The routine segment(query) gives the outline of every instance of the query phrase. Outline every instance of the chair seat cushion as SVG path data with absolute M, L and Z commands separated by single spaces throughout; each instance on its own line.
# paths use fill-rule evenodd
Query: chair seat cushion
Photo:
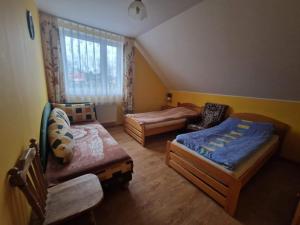
M 50 224 L 58 222 L 71 217 L 71 216 L 78 215 L 98 205 L 101 201 L 103 197 L 103 192 L 98 177 L 92 174 L 87 174 L 59 184 L 55 186 L 48 189 L 48 192 L 46 206 L 46 216 L 44 224 Z

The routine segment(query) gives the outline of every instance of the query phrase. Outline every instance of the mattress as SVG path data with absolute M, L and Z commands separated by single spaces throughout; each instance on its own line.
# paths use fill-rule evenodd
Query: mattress
M 186 122 L 186 119 L 185 118 L 181 119 L 173 120 L 162 122 L 147 124 L 145 124 L 145 129 L 157 128 L 162 127 L 173 125 L 184 123 Z
M 124 171 L 125 170 L 132 171 L 132 159 L 118 143 L 113 138 L 102 125 L 95 121 L 96 122 L 82 123 L 75 125 L 71 125 L 72 134 L 73 134 L 75 142 L 73 160 L 68 164 L 63 164 L 57 161 L 57 159 L 51 153 L 48 158 L 48 162 L 46 172 L 46 176 L 50 186 L 51 185 L 79 176 L 88 173 L 92 173 L 99 175 L 109 169 L 113 173 L 119 171 Z M 101 177 L 105 178 L 105 176 L 99 176 L 101 180 Z
M 205 161 L 213 166 L 218 168 L 226 173 L 231 175 L 237 178 L 241 177 L 257 160 L 267 155 L 272 151 L 274 151 L 274 150 L 273 146 L 277 145 L 279 140 L 279 136 L 275 135 L 273 135 L 270 139 L 246 160 L 239 165 L 235 170 L 230 170 L 223 166 L 210 160 L 194 151 L 179 143 L 175 140 L 174 139 L 172 143 L 182 149 L 199 158 L 204 161 Z
M 127 114 L 126 117 L 130 118 L 136 121 L 137 123 L 142 124 L 150 124 L 164 122 L 192 117 L 196 117 L 201 113 L 185 107 L 176 107 L 174 108 L 159 111 L 147 112 L 145 113 Z
M 218 125 L 211 128 L 185 134 L 181 134 L 176 137 L 177 142 L 182 144 L 189 148 L 194 150 L 198 153 L 217 163 L 224 165 L 233 171 L 239 164 L 245 160 L 261 146 L 267 141 L 269 140 L 273 133 L 273 124 L 243 120 L 236 118 L 232 118 L 230 117 Z

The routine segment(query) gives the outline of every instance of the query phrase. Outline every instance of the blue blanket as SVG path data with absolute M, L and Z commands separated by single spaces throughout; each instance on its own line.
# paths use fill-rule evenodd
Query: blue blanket
M 233 170 L 253 153 L 271 137 L 273 132 L 273 125 L 270 123 L 261 123 L 237 119 L 238 118 L 229 118 L 217 126 L 207 129 L 190 133 L 178 135 L 175 140 L 209 159 L 228 168 L 228 169 Z

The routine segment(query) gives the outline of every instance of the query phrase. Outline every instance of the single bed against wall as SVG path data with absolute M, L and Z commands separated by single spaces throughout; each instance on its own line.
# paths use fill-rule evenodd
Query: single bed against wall
M 186 127 L 187 121 L 199 117 L 203 109 L 203 108 L 190 103 L 178 103 L 176 107 L 183 107 L 193 112 L 194 113 L 188 113 L 185 115 L 171 118 L 173 113 L 172 109 L 176 108 L 174 107 L 168 109 L 159 111 L 140 114 L 129 114 L 125 115 L 124 120 L 124 126 L 125 132 L 131 136 L 137 141 L 144 146 L 146 137 L 149 136 L 163 133 L 167 132 L 181 129 Z M 142 122 L 138 117 L 140 115 L 145 116 L 150 122 Z M 164 120 L 160 117 L 167 115 L 168 113 L 170 117 Z
M 48 134 L 49 118 L 54 105 L 47 103 L 44 108 L 41 124 L 40 143 L 40 155 L 41 161 L 48 185 L 52 186 L 65 181 L 88 173 L 92 173 L 98 176 L 101 182 L 102 187 L 106 188 L 116 184 L 120 184 L 126 186 L 132 178 L 133 168 L 133 162 L 131 157 L 126 152 L 114 139 L 102 125 L 97 121 L 83 121 L 71 124 L 70 129 L 74 138 L 74 153 L 72 161 L 63 165 L 54 155 L 48 140 Z M 89 103 L 70 103 L 66 106 L 60 104 L 56 104 L 57 107 L 69 107 L 68 112 L 75 107 L 80 108 L 90 104 L 92 108 L 89 112 L 94 111 L 93 105 Z
M 270 157 L 279 150 L 289 126 L 271 118 L 261 115 L 245 113 L 232 114 L 231 117 L 257 122 L 269 122 L 273 124 L 274 130 L 272 137 L 255 152 L 233 171 L 228 169 L 221 165 L 212 161 L 181 144 L 175 140 L 167 143 L 166 164 L 175 170 L 198 187 L 222 206 L 228 214 L 233 216 L 236 210 L 239 197 L 240 191 L 245 185 L 259 170 Z

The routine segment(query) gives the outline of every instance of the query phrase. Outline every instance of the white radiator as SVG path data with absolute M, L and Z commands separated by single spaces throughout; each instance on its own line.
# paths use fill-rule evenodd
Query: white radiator
M 109 104 L 105 105 L 98 105 L 96 106 L 96 110 L 97 118 L 100 123 L 116 123 L 117 121 L 117 105 L 115 104 Z

